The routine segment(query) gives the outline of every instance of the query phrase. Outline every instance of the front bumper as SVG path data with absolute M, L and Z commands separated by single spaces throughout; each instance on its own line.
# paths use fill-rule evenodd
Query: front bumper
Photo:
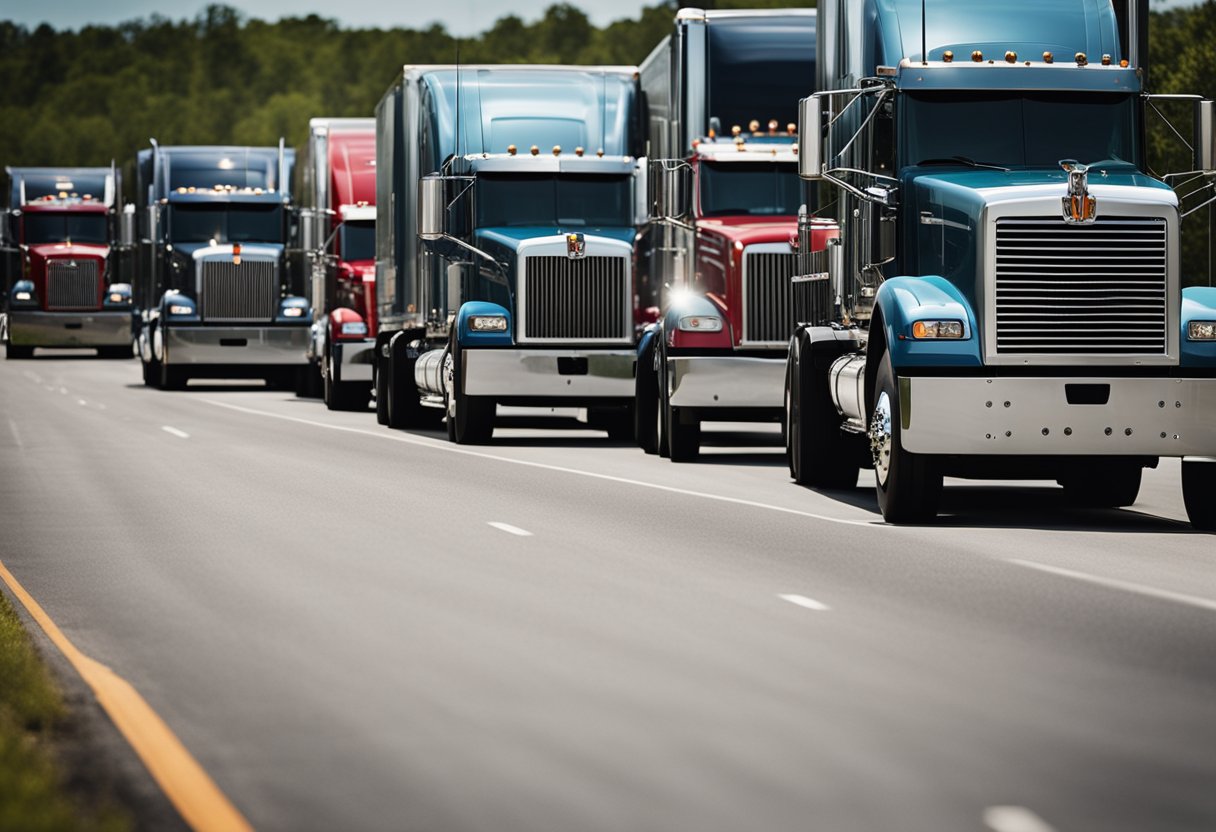
M 500 399 L 632 399 L 634 395 L 634 374 L 636 355 L 635 350 L 553 349 L 487 349 L 465 348 L 462 352 L 464 390 L 467 395 L 492 397 Z
M 785 354 L 770 358 L 738 356 L 669 356 L 667 362 L 670 375 L 670 402 L 672 406 L 690 408 L 782 408 L 784 404 Z
M 1075 455 L 1183 457 L 1216 455 L 1216 378 L 955 378 L 913 377 L 899 379 L 903 446 L 913 453 L 967 455 Z M 1110 393 L 1104 404 L 1069 404 L 1070 387 L 1074 400 L 1102 398 L 1103 388 L 1108 385 Z
M 333 376 L 335 382 L 371 382 L 373 378 L 373 367 L 375 355 L 375 340 L 336 342 L 333 346 Z
M 310 335 L 307 326 L 271 327 L 165 326 L 162 321 L 161 334 L 163 339 L 164 359 L 169 365 L 275 365 L 279 366 L 302 365 L 306 363 L 306 351 Z
M 55 312 L 15 310 L 8 313 L 6 324 L 7 340 L 16 346 L 72 348 L 70 347 L 104 347 L 130 345 L 132 341 L 132 313 L 128 310 L 73 312 Z

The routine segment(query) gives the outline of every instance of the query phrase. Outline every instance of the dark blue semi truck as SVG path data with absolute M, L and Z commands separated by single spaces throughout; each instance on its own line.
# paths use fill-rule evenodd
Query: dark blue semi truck
M 936 516 L 944 476 L 1056 479 L 1076 503 L 1117 507 L 1135 502 L 1143 469 L 1166 457 L 1181 458 L 1183 494 L 1192 525 L 1211 530 L 1216 518 L 1216 289 L 1185 288 L 1179 262 L 1180 197 L 1151 173 L 1145 159 L 1147 1 L 1038 0 L 995 6 L 962 0 L 827 0 L 819 4 L 818 91 L 802 103 L 800 166 L 842 227 L 825 255 L 805 255 L 796 284 L 802 323 L 791 342 L 786 389 L 789 462 L 794 479 L 816 486 L 855 485 L 859 466 L 874 467 L 879 507 L 890 522 L 919 522 Z M 1213 102 L 1194 100 L 1195 180 L 1213 175 Z

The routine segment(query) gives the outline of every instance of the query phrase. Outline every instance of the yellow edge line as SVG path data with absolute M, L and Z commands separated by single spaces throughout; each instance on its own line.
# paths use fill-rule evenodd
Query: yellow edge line
M 89 657 L 78 649 L 0 561 L 0 576 L 51 640 L 91 688 L 99 702 L 188 825 L 198 832 L 242 832 L 253 829 L 166 724 L 131 685 L 106 666 Z

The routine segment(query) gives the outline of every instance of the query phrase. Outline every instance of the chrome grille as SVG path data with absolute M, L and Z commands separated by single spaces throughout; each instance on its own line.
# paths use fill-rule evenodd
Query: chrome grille
M 1164 354 L 1167 350 L 1167 225 L 1162 218 L 1110 218 L 1087 225 L 1070 225 L 1057 218 L 998 218 L 996 225 L 996 346 L 999 354 Z
M 787 343 L 796 323 L 794 309 L 792 278 L 796 273 L 797 257 L 791 252 L 745 251 L 743 343 Z
M 227 260 L 203 261 L 200 312 L 203 320 L 222 322 L 264 321 L 273 319 L 277 312 L 279 294 L 276 282 L 276 264 L 272 261 L 243 260 L 239 265 Z
M 617 256 L 592 256 L 576 259 L 559 256 L 534 256 L 525 258 L 525 283 L 521 298 L 522 340 L 626 341 L 630 339 L 629 326 L 632 296 L 629 284 L 626 258 Z
M 51 310 L 93 309 L 99 308 L 99 275 L 98 261 L 90 259 L 75 260 L 63 259 L 50 259 L 47 264 L 47 308 Z
M 828 249 L 806 253 L 800 262 L 801 268 L 810 268 L 808 273 L 795 275 L 791 278 L 794 320 L 798 323 L 818 326 L 827 324 L 834 317 L 834 308 L 828 271 Z

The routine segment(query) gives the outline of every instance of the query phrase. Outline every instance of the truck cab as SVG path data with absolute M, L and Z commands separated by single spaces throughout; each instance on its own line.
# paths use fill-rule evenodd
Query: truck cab
M 354 118 L 312 118 L 309 123 L 309 137 L 301 170 L 299 244 L 304 256 L 303 268 L 309 276 L 313 320 L 308 351 L 309 364 L 307 389 L 318 387 L 329 410 L 366 410 L 371 397 L 374 349 L 377 318 L 375 260 L 375 175 L 376 151 L 375 120 Z
M 30 358 L 35 348 L 94 347 L 102 357 L 129 358 L 132 354 L 132 287 L 119 276 L 120 179 L 115 168 L 105 168 L 8 168 L 8 207 L 2 219 L 9 275 L 5 281 L 7 310 L 0 323 L 0 339 L 5 343 L 7 358 Z
M 474 66 L 408 68 L 378 106 L 377 283 L 381 310 L 376 362 L 377 415 L 391 426 L 419 425 L 446 414 L 449 437 L 459 443 L 483 443 L 491 438 L 497 405 L 587 407 L 591 424 L 623 439 L 631 430 L 638 298 L 634 283 L 636 229 L 645 211 L 635 68 Z
M 686 462 L 699 454 L 701 421 L 780 421 L 785 350 L 797 320 L 793 303 L 794 252 L 802 194 L 797 174 L 796 101 L 815 88 L 816 11 L 803 9 L 706 11 L 686 7 L 677 13 L 674 32 L 663 39 L 640 67 L 641 86 L 646 97 L 653 204 L 642 247 L 643 293 L 655 306 L 649 312 L 654 321 L 639 343 L 635 436 L 643 450 Z M 809 244 L 821 251 L 836 226 L 829 222 L 818 224 Z
M 289 186 L 295 152 L 283 147 L 161 147 L 155 144 L 137 155 L 140 239 L 140 276 L 136 300 L 141 308 L 138 346 L 147 385 L 181 390 L 191 378 L 264 378 L 270 385 L 294 386 L 305 368 L 311 315 L 301 276 L 290 269 L 285 253 L 294 214 Z
M 803 102 L 801 171 L 834 205 L 842 230 L 823 260 L 803 262 L 809 314 L 792 341 L 787 371 L 788 453 L 794 479 L 817 486 L 855 485 L 859 463 L 874 468 L 879 507 L 891 522 L 923 522 L 936 516 L 944 477 L 1056 479 L 1074 503 L 1115 508 L 1135 502 L 1143 470 L 1164 457 L 1182 458 L 1183 496 L 1193 525 L 1211 529 L 1216 521 L 1216 323 L 1216 289 L 1185 287 L 1179 264 L 1180 222 L 1186 210 L 1177 193 L 1148 170 L 1144 138 L 1147 4 L 1060 0 L 1023 3 L 996 11 L 958 0 L 889 3 L 872 0 L 825 0 L 820 7 L 821 91 Z M 1216 104 L 1195 98 L 1196 159 L 1189 180 L 1210 181 L 1215 167 L 1212 124 Z

